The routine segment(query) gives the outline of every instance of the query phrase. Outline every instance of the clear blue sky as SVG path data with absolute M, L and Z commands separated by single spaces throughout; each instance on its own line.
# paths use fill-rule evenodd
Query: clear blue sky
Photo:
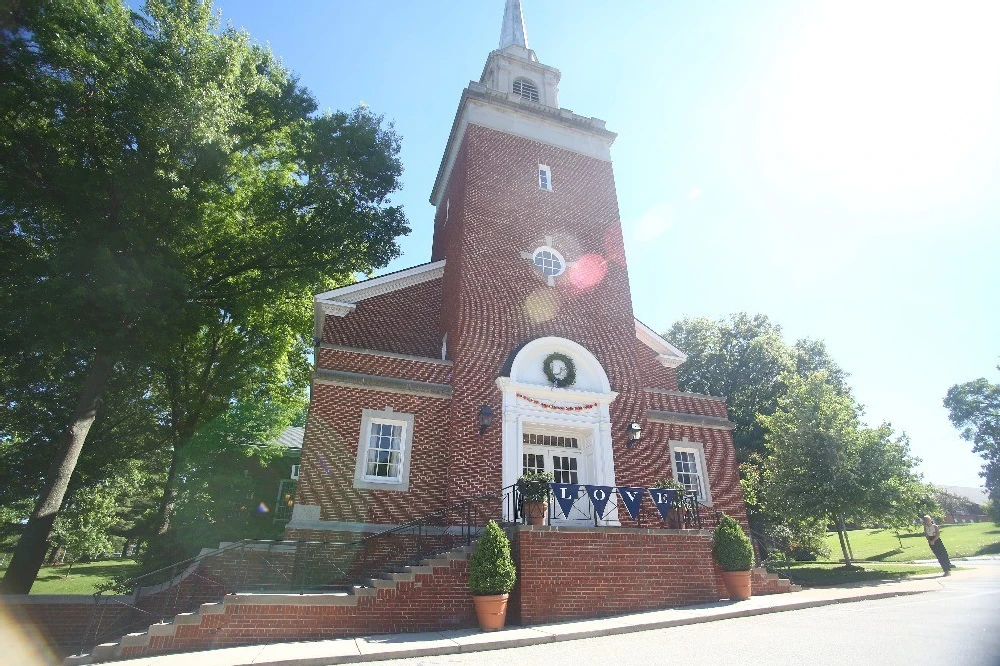
M 529 39 L 541 61 L 562 70 L 561 106 L 602 119 L 619 135 L 613 153 L 636 315 L 660 332 L 681 317 L 763 312 L 782 325 L 789 341 L 805 336 L 822 338 L 847 372 L 872 424 L 886 419 L 909 434 L 928 481 L 978 487 L 980 461 L 950 425 L 941 401 L 949 385 L 985 375 L 999 381 L 1000 178 L 1000 4 L 907 2 L 602 2 L 579 0 L 523 0 Z M 221 0 L 223 17 L 269 45 L 314 93 L 323 108 L 346 109 L 363 102 L 393 121 L 403 138 L 404 189 L 394 200 L 404 205 L 414 231 L 400 242 L 404 253 L 388 270 L 426 262 L 430 252 L 432 209 L 427 200 L 463 86 L 480 75 L 487 53 L 498 44 L 503 0 L 389 0 L 288 2 Z

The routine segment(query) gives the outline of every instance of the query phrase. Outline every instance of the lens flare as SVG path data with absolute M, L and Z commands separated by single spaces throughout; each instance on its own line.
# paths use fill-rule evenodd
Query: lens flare
M 268 506 L 265 502 L 261 501 L 257 507 L 257 511 L 262 514 L 269 513 L 270 510 Z
M 546 322 L 554 318 L 558 312 L 560 304 L 558 293 L 553 289 L 543 287 L 537 289 L 529 294 L 526 298 L 524 304 L 524 308 L 525 312 L 532 321 L 536 323 L 541 323 Z
M 598 254 L 588 254 L 579 258 L 567 271 L 570 282 L 577 290 L 588 291 L 601 282 L 607 274 L 608 262 Z
M 6 604 L 0 596 L 0 642 L 3 646 L 3 663 L 16 664 L 20 666 L 44 666 L 60 663 L 60 659 L 50 647 L 46 639 L 22 610 L 17 609 L 14 603 Z

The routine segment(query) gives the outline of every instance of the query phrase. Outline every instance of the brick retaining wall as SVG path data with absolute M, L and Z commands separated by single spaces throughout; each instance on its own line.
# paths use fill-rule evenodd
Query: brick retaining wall
M 519 581 L 513 594 L 514 620 L 525 625 L 583 618 L 589 618 L 713 601 L 725 597 L 720 576 L 711 554 L 712 542 L 711 532 L 613 528 L 523 527 L 514 532 L 514 547 L 518 563 Z
M 80 642 L 85 636 L 95 609 L 93 597 L 89 595 L 0 595 L 0 616 L 8 615 L 19 625 L 29 631 L 37 632 L 37 639 L 51 647 L 56 653 L 67 653 L 80 647 Z

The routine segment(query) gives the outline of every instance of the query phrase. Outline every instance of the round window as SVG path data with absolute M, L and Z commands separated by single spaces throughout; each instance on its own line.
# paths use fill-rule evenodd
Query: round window
M 544 246 L 535 250 L 533 254 L 533 262 L 542 272 L 545 276 L 554 277 L 562 274 L 565 270 L 565 261 L 560 253 L 548 246 Z

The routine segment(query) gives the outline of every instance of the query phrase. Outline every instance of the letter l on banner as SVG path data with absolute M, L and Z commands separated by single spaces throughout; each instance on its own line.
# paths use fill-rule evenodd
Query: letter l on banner
M 565 518 L 569 519 L 569 514 L 575 501 L 578 498 L 580 485 L 574 484 L 550 483 L 550 486 L 561 509 Z

